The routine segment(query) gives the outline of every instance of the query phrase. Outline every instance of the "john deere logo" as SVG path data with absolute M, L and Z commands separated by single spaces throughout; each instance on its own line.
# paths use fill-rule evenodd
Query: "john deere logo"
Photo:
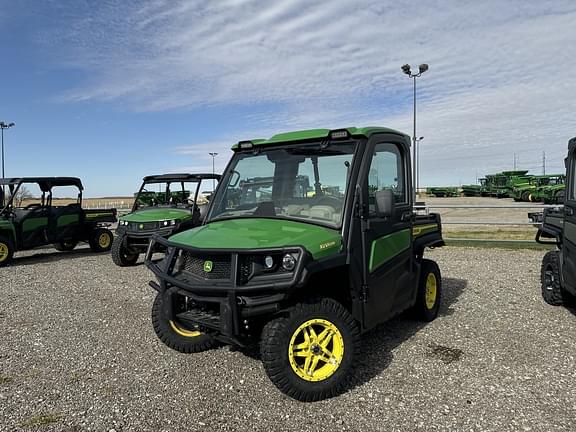
M 213 262 L 208 260 L 204 262 L 204 266 L 203 268 L 206 273 L 210 273 L 212 271 L 213 267 Z

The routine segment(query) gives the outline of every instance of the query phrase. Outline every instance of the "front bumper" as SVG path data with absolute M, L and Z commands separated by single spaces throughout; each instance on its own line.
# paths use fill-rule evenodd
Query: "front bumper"
M 159 292 L 163 297 L 164 316 L 186 322 L 204 331 L 212 332 L 216 337 L 227 342 L 243 345 L 242 340 L 249 336 L 254 324 L 258 322 L 259 317 L 279 311 L 282 307 L 283 301 L 296 289 L 304 285 L 307 278 L 306 265 L 312 258 L 303 247 L 275 248 L 250 250 L 197 249 L 176 244 L 159 236 L 152 236 L 145 259 L 145 264 L 156 276 L 157 281 L 151 281 L 150 286 Z M 288 253 L 298 257 L 296 266 L 292 272 L 284 271 L 257 273 L 256 258 L 267 255 L 282 256 Z M 182 312 L 175 312 L 175 299 L 179 296 L 185 296 L 192 305 Z M 163 260 L 156 262 L 152 261 L 152 255 L 158 247 L 166 248 L 166 254 Z M 209 261 L 215 268 L 203 273 L 200 264 Z
M 152 236 L 157 235 L 163 237 L 168 237 L 176 232 L 175 226 L 169 226 L 164 228 L 160 228 L 149 230 L 129 230 L 124 227 L 119 226 L 116 231 L 117 236 L 122 237 L 126 247 L 133 249 L 137 249 L 141 251 L 146 251 L 150 240 Z M 162 251 L 165 249 L 157 248 L 156 252 Z

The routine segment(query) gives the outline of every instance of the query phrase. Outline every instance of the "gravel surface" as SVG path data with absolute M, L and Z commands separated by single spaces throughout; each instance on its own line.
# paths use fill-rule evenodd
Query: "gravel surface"
M 440 318 L 426 326 L 401 316 L 363 336 L 363 351 L 355 371 L 355 384 L 345 395 L 312 404 L 299 403 L 280 394 L 267 378 L 258 357 L 226 347 L 199 354 L 182 355 L 163 346 L 153 332 L 149 317 L 154 291 L 146 286 L 151 275 L 142 264 L 132 268 L 114 267 L 109 256 L 92 254 L 89 250 L 62 253 L 20 254 L 11 267 L 1 269 L 0 314 L 0 431 L 26 430 L 59 431 L 314 431 L 319 430 L 380 431 L 446 430 L 453 431 L 576 431 L 576 311 L 544 305 L 539 292 L 539 268 L 543 251 L 459 248 L 447 247 L 428 254 L 439 262 L 444 278 L 444 298 Z

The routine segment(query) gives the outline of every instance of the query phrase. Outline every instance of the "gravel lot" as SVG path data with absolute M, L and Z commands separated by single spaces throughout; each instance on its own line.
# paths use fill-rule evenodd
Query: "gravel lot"
M 401 316 L 363 336 L 364 353 L 358 362 L 354 387 L 340 397 L 311 404 L 299 403 L 280 394 L 267 378 L 257 357 L 225 347 L 201 354 L 182 355 L 163 346 L 153 332 L 149 317 L 154 292 L 146 286 L 151 275 L 143 265 L 125 269 L 115 267 L 108 255 L 96 255 L 85 249 L 66 254 L 46 250 L 39 254 L 21 254 L 11 267 L 1 269 L 0 318 L 0 431 L 27 430 L 84 431 L 206 431 L 215 430 L 268 431 L 321 430 L 378 431 L 446 430 L 455 431 L 576 431 L 576 311 L 544 305 L 539 293 L 539 268 L 543 251 L 458 248 L 450 247 L 429 254 L 440 263 L 444 279 L 444 299 L 440 318 L 424 326 Z

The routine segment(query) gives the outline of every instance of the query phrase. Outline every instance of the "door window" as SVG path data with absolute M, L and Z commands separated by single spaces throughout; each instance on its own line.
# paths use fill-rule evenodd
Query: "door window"
M 405 164 L 401 153 L 397 145 L 389 143 L 378 143 L 375 148 L 368 173 L 368 195 L 369 211 L 370 215 L 375 215 L 375 192 L 388 189 L 393 191 L 396 203 L 407 203 Z

